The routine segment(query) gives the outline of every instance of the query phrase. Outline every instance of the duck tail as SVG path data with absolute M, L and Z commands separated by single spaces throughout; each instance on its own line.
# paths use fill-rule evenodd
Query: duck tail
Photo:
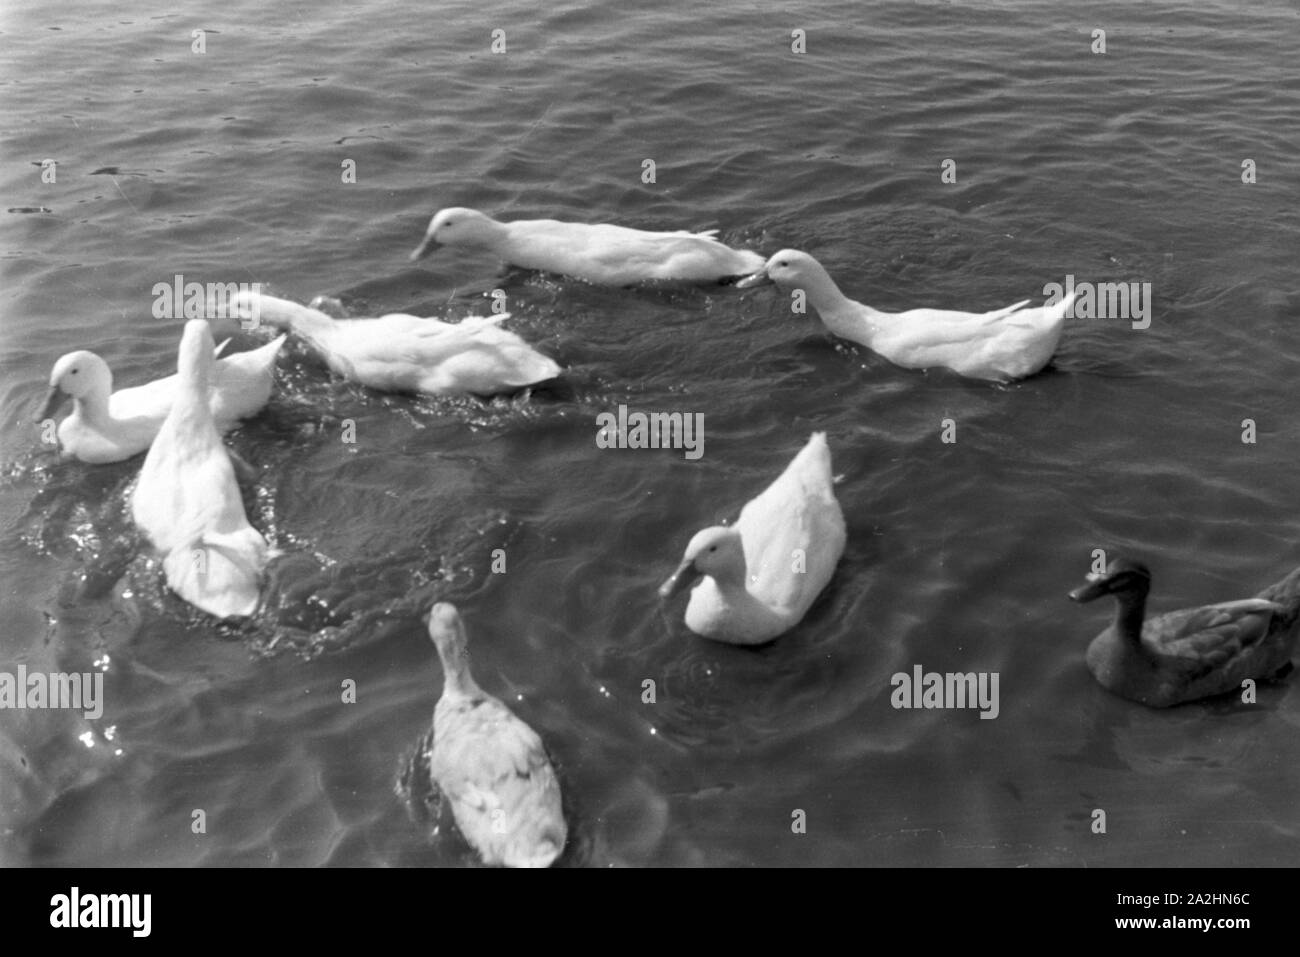
M 270 341 L 254 350 L 261 353 L 268 358 L 269 363 L 273 363 L 280 350 L 287 340 L 287 333 L 281 332 L 278 336 Z
M 559 364 L 547 356 L 525 346 L 527 352 L 520 356 L 514 376 L 520 386 L 531 386 L 557 378 L 563 371 Z
M 826 431 L 817 431 L 810 434 L 807 446 L 825 454 L 829 459 L 829 449 L 827 435 Z
M 511 314 L 507 312 L 485 316 L 467 316 L 454 326 L 458 330 L 471 335 L 480 331 L 496 326 L 510 318 Z
M 811 434 L 809 440 L 791 464 L 793 468 L 796 461 L 804 467 L 803 476 L 814 477 L 813 484 L 819 488 L 832 489 L 834 482 L 832 472 L 832 460 L 826 433 L 819 431 Z
M 169 586 L 187 602 L 218 618 L 252 614 L 259 602 L 260 582 L 260 569 L 258 561 L 242 554 L 233 544 L 216 540 L 205 534 L 191 540 L 189 545 L 173 549 L 162 561 Z
M 1286 609 L 1289 616 L 1300 616 L 1300 566 L 1287 576 L 1259 593 L 1258 598 L 1276 603 Z
M 1053 306 L 1048 308 L 1046 311 L 1049 317 L 1054 321 L 1066 318 L 1069 314 L 1072 305 L 1077 293 L 1073 289 L 1069 293 Z

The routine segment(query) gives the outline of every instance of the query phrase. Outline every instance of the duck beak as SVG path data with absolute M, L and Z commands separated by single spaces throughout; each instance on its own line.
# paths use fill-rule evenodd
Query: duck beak
M 431 236 L 426 236 L 419 245 L 409 256 L 409 260 L 413 262 L 425 257 L 438 248 L 441 244 Z
M 51 417 L 60 408 L 67 397 L 58 386 L 51 386 L 48 391 L 42 403 L 41 408 L 35 421 L 39 423 Z
M 699 576 L 692 559 L 685 559 L 674 572 L 660 587 L 658 591 L 659 595 L 662 599 L 668 599 L 689 588 Z
M 1068 596 L 1070 600 L 1080 603 L 1087 603 L 1105 595 L 1107 581 L 1104 576 L 1089 576 L 1087 584 L 1079 587 L 1070 592 Z
M 735 284 L 735 288 L 752 288 L 757 286 L 769 284 L 773 282 L 764 269 L 738 280 Z

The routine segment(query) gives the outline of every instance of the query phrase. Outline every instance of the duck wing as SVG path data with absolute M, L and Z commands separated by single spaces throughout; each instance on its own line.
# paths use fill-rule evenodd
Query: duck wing
M 906 321 L 909 328 L 920 325 L 965 331 L 968 335 L 970 329 L 993 324 L 1007 318 L 1033 301 L 1025 300 L 1011 306 L 984 313 L 932 308 L 917 308 L 894 314 L 886 314 L 889 319 Z
M 517 779 L 527 780 L 549 763 L 540 738 L 535 731 L 494 698 L 485 697 L 464 701 L 438 715 L 433 754 L 433 771 L 444 791 L 474 808 L 483 809 L 501 803 L 496 793 Z
M 687 231 L 657 232 L 638 230 L 605 224 L 593 227 L 581 255 L 582 265 L 603 275 L 606 281 L 633 282 L 644 280 L 672 280 L 697 281 L 756 271 L 764 265 L 764 258 L 752 250 L 734 250 L 716 238 L 717 229 L 699 233 Z
M 238 493 L 233 470 L 212 424 L 190 417 L 178 421 L 169 416 L 152 444 L 141 468 L 133 498 L 133 507 L 137 523 L 161 552 L 168 553 L 201 539 L 204 531 L 226 521 L 230 495 L 222 493 L 232 490 L 237 501 Z
M 464 393 L 485 396 L 514 391 L 555 378 L 563 371 L 556 362 L 519 340 L 514 343 L 477 343 L 447 358 L 421 380 L 420 390 L 435 394 Z
M 442 328 L 428 328 L 412 334 L 411 338 L 404 344 L 407 358 L 426 367 L 444 363 L 461 353 L 481 347 L 496 345 L 505 342 L 523 342 L 518 337 L 508 331 L 497 328 L 499 324 L 510 318 L 508 313 L 484 317 L 470 316 L 455 324 L 439 324 Z
M 821 591 L 842 554 L 846 535 L 842 511 L 834 495 L 830 453 L 823 433 L 816 433 L 772 484 L 743 507 L 737 523 L 745 553 L 749 591 L 774 609 L 799 610 Z
M 274 385 L 274 369 L 277 355 L 287 339 L 287 335 L 282 334 L 271 341 L 255 349 L 233 354 L 217 362 L 214 367 L 209 403 L 218 432 L 228 432 L 239 420 L 253 416 L 262 410 L 270 400 Z
M 1151 656 L 1161 659 L 1162 665 L 1175 665 L 1191 679 L 1222 668 L 1239 656 L 1252 650 L 1272 633 L 1275 615 L 1286 611 L 1283 607 L 1271 601 L 1254 598 L 1174 612 L 1146 621 L 1142 635 L 1142 645 Z
M 1017 312 L 1030 304 L 1033 300 L 1024 300 L 1010 306 L 983 314 L 981 318 L 986 323 L 995 323 L 1010 318 Z
M 519 336 L 499 327 L 509 314 L 502 314 L 486 317 L 468 317 L 442 335 L 425 337 L 427 350 L 421 360 L 432 367 L 421 381 L 421 390 L 431 392 L 467 392 L 480 395 L 488 395 L 520 388 L 555 378 L 562 371 L 556 362 L 533 348 Z
M 230 533 L 205 532 L 188 544 L 175 548 L 164 557 L 163 565 L 169 587 L 189 603 L 219 618 L 250 616 L 255 613 L 259 601 L 261 568 L 265 561 L 266 543 L 250 526 Z
M 486 696 L 463 700 L 448 706 L 441 700 L 435 714 L 435 736 L 429 771 L 443 793 L 451 800 L 458 827 L 489 864 L 546 866 L 563 850 L 565 833 L 558 782 L 538 735 L 496 699 Z
M 253 614 L 259 598 L 261 568 L 265 561 L 266 543 L 247 522 L 232 463 L 212 421 L 210 411 L 195 396 L 181 395 L 153 442 L 143 464 L 132 501 L 132 513 L 137 524 L 162 554 L 169 587 L 192 605 L 218 617 Z
M 842 517 L 836 509 L 814 499 L 789 500 L 781 516 L 770 516 L 767 524 L 768 534 L 758 536 L 751 548 L 750 539 L 756 537 L 741 533 L 746 556 L 748 590 L 776 612 L 793 612 L 802 610 L 825 586 L 843 549 L 845 535 Z
M 380 318 L 333 320 L 316 328 L 296 330 L 301 338 L 337 373 L 349 380 L 380 389 L 414 390 L 425 359 L 421 349 L 422 333 L 435 334 L 446 326 L 439 321 L 400 314 L 391 314 Z
M 939 336 L 952 335 L 958 338 L 966 338 L 973 334 L 971 330 L 1008 325 L 1018 325 L 1028 327 L 1037 327 L 1041 325 L 1045 316 L 1045 308 L 1026 309 L 1034 300 L 1027 299 L 1006 307 L 983 313 L 970 313 L 957 310 L 925 309 L 915 309 L 897 315 L 911 323 L 940 327 L 933 330 Z M 1061 310 L 1059 306 L 1052 309 L 1052 317 L 1056 319 L 1056 313 Z
M 497 327 L 510 316 L 504 313 L 480 317 L 468 317 L 455 324 L 400 314 L 374 319 L 333 321 L 330 327 L 313 332 L 309 341 L 335 371 L 353 381 L 381 390 L 405 392 L 493 394 L 554 377 L 560 371 L 552 361 L 532 350 L 514 334 Z
M 471 337 L 491 329 L 510 318 L 510 313 L 500 313 L 487 316 L 467 316 L 458 323 L 446 323 L 439 320 L 426 320 L 424 326 L 411 328 L 411 334 L 424 341 L 435 341 L 447 337 Z
M 1288 625 L 1293 623 L 1300 618 L 1300 568 L 1297 568 L 1284 579 L 1272 585 L 1260 592 L 1257 598 L 1278 603 L 1285 608 L 1284 617 Z
M 436 328 L 454 328 L 453 324 L 447 323 L 435 317 L 421 317 L 410 314 L 397 314 L 386 314 L 373 320 L 356 320 L 381 323 L 385 331 L 390 334 L 400 334 L 405 331 L 415 334 L 424 334 Z
M 115 419 L 124 421 L 137 420 L 156 421 L 158 428 L 167 416 L 176 397 L 178 385 L 176 374 L 114 391 L 109 398 L 109 413 Z
M 953 361 L 956 356 L 965 354 L 964 350 L 997 338 L 1005 329 L 1000 320 L 990 320 L 981 315 L 942 310 L 916 309 L 890 317 L 891 321 L 876 334 L 872 347 L 887 354 L 894 350 L 904 350 L 912 365 L 945 365 Z
M 468 317 L 458 324 L 446 323 L 434 318 L 423 318 L 401 314 L 393 314 L 376 319 L 336 321 L 329 335 L 319 337 L 316 344 L 324 352 L 354 365 L 370 362 L 388 362 L 418 364 L 438 361 L 460 348 L 475 335 L 510 318 L 508 312 L 484 317 Z

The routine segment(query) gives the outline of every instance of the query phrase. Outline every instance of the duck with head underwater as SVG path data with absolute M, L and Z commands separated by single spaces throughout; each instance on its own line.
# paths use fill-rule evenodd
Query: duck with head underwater
M 1161 708 L 1239 690 L 1245 679 L 1266 680 L 1287 673 L 1300 631 L 1300 568 L 1252 598 L 1179 610 L 1148 618 L 1144 610 L 1152 576 L 1143 563 L 1116 557 L 1102 574 L 1090 575 L 1087 583 L 1068 594 L 1073 601 L 1085 603 L 1107 595 L 1115 596 L 1118 607 L 1115 622 L 1092 641 L 1086 653 L 1087 665 L 1099 683 L 1114 693 L 1151 707 Z
M 499 325 L 510 318 L 510 313 L 466 317 L 456 323 L 398 313 L 367 319 L 336 319 L 321 310 L 260 293 L 244 291 L 231 298 L 227 307 L 232 317 L 290 331 L 308 344 L 336 374 L 378 391 L 440 395 L 469 394 L 483 396 L 517 392 L 559 376 L 560 365 Z
M 608 224 L 571 223 L 553 220 L 517 220 L 503 223 L 475 209 L 456 207 L 439 210 L 431 219 L 422 242 L 409 256 L 413 262 L 446 245 L 483 250 L 516 267 L 574 277 L 594 284 L 626 286 L 649 281 L 727 284 L 762 267 L 764 258 L 755 251 L 728 247 L 716 238 L 717 230 L 656 232 Z

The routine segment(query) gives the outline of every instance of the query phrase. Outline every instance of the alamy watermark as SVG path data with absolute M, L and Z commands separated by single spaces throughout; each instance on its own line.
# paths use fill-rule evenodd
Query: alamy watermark
M 891 676 L 891 705 L 896 709 L 980 709 L 980 719 L 996 719 L 1000 713 L 999 696 L 999 672 L 946 673 L 924 672 L 920 664 L 914 665 L 912 673 L 900 672 Z
M 1071 294 L 1076 296 L 1066 312 L 1067 318 L 1110 318 L 1129 319 L 1133 329 L 1146 330 L 1151 324 L 1152 299 L 1151 282 L 1111 282 L 1093 283 L 1088 281 L 1076 282 L 1073 274 L 1068 274 L 1064 285 L 1052 281 L 1044 285 L 1043 294 L 1049 297 L 1045 306 L 1050 308 Z
M 233 315 L 235 298 L 244 294 L 239 312 L 241 327 L 247 330 L 256 329 L 260 322 L 260 304 L 261 282 L 208 282 L 186 281 L 182 274 L 176 274 L 170 282 L 156 282 L 151 291 L 154 298 L 152 314 L 157 319 L 218 319 Z
M 134 937 L 148 937 L 151 932 L 151 894 L 82 894 L 78 886 L 72 886 L 69 894 L 56 894 L 51 899 L 50 926 L 54 928 L 130 928 Z
M 0 671 L 0 709 L 63 709 L 82 710 L 87 719 L 99 719 L 103 711 L 103 673 L 28 672 L 25 665 L 19 665 L 15 673 Z
M 617 412 L 602 412 L 595 417 L 597 426 L 596 445 L 602 449 L 683 449 L 685 459 L 697 461 L 704 453 L 704 413 L 628 411 L 626 405 L 620 404 Z

